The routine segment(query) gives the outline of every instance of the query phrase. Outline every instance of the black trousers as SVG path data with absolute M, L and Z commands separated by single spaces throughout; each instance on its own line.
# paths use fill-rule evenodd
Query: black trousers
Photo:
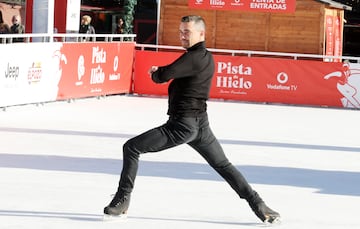
M 257 193 L 253 190 L 240 172 L 229 161 L 225 155 L 221 146 L 210 128 L 207 115 L 197 117 L 170 117 L 166 123 L 158 127 L 152 129 L 129 140 L 123 145 L 123 168 L 121 174 L 118 191 L 125 193 L 131 193 L 133 188 L 138 168 L 138 164 L 139 156 L 144 153 L 161 151 L 185 143 L 189 145 L 199 153 L 208 163 L 214 169 L 225 179 L 241 198 L 250 200 L 256 197 Z

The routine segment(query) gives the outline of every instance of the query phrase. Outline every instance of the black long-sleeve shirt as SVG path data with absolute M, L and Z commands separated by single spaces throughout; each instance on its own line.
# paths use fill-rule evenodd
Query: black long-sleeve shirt
M 214 72 L 214 62 L 212 54 L 205 48 L 205 42 L 200 42 L 187 49 L 187 51 L 171 64 L 160 67 L 152 75 L 152 80 L 157 83 L 163 83 L 172 80 L 168 88 L 168 94 L 169 98 L 168 105 L 168 115 L 173 116 L 193 117 L 205 114 L 207 106 L 206 101 L 209 97 L 211 83 Z

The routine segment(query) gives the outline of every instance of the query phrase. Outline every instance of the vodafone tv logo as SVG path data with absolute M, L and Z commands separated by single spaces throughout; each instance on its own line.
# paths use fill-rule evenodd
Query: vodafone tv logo
M 277 76 L 277 80 L 280 84 L 284 84 L 287 83 L 288 79 L 288 75 L 284 72 L 280 72 Z
M 324 80 L 337 80 L 337 89 L 343 96 L 341 100 L 343 107 L 350 108 L 360 108 L 360 64 L 343 63 L 343 70 L 330 73 L 324 76 Z
M 113 62 L 113 74 L 112 72 L 109 76 L 109 80 L 120 80 L 121 76 L 122 75 L 118 72 L 119 64 L 119 57 L 117 56 L 115 56 Z
M 266 85 L 268 90 L 274 90 L 291 91 L 296 91 L 298 87 L 298 85 L 290 84 L 288 83 L 289 79 L 289 75 L 285 72 L 279 72 L 276 77 L 276 79 L 277 83 L 269 83 Z

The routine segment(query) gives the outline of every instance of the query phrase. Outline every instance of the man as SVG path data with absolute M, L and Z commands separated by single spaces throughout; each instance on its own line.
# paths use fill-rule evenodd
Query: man
M 118 24 L 117 22 L 116 27 L 114 33 L 117 34 L 124 34 L 124 25 L 125 27 L 124 21 L 122 17 L 119 17 L 118 20 Z
M 257 216 L 263 221 L 272 223 L 280 217 L 278 213 L 267 207 L 256 191 L 253 190 L 239 171 L 228 160 L 225 155 L 221 146 L 210 129 L 207 114 L 207 108 L 206 101 L 208 98 L 212 79 L 214 72 L 214 61 L 212 55 L 205 47 L 205 24 L 203 19 L 199 16 L 186 16 L 181 19 L 179 33 L 180 31 L 180 40 L 186 52 L 171 64 L 163 67 L 153 66 L 149 69 L 152 79 L 155 83 L 163 83 L 172 80 L 168 88 L 169 104 L 168 110 L 169 120 L 163 125 L 148 131 L 127 141 L 123 147 L 123 167 L 119 183 L 118 189 L 112 201 L 104 210 L 105 215 L 113 215 L 118 216 L 126 213 L 129 206 L 131 193 L 133 189 L 138 166 L 138 161 L 140 154 L 151 152 L 157 152 L 163 150 L 185 143 L 197 151 L 229 184 L 237 193 L 241 198 L 247 200 L 250 206 Z
M 12 26 L 10 28 L 12 34 L 23 34 L 25 33 L 25 29 L 24 25 L 21 24 L 21 19 L 19 15 L 14 15 L 12 18 Z M 23 42 L 24 40 L 24 38 L 13 38 L 13 42 Z
M 95 34 L 95 28 L 91 25 L 91 21 L 92 19 L 89 15 L 86 15 L 82 16 L 81 22 L 79 30 L 79 33 L 86 34 Z M 82 39 L 82 41 L 92 41 L 95 39 L 93 38 L 89 37 L 80 38 Z

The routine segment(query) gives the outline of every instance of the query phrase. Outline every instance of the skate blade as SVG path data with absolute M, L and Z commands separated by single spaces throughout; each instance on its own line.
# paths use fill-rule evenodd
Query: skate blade
M 281 220 L 280 217 L 270 217 L 264 221 L 265 224 L 269 226 L 275 225 L 273 226 L 281 224 Z
M 125 221 L 127 218 L 127 214 L 113 215 L 104 214 L 103 217 L 103 221 Z

